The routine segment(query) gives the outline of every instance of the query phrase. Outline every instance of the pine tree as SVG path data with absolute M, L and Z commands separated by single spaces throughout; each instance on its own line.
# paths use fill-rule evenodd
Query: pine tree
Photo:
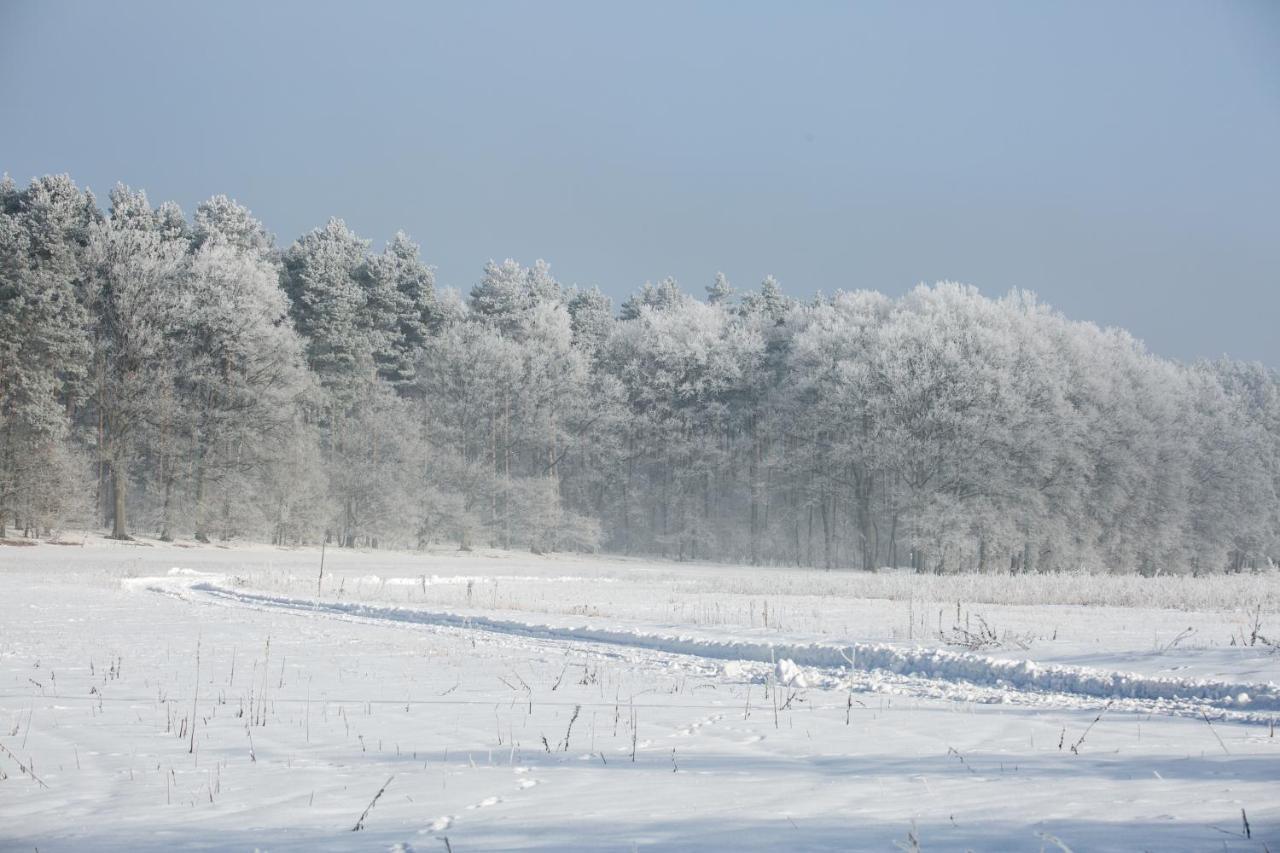
M 78 452 L 72 443 L 71 416 L 82 393 L 89 350 L 88 317 L 82 302 L 86 276 L 85 247 L 94 218 L 92 198 L 65 176 L 41 178 L 20 193 L 7 177 L 0 189 L 0 536 L 10 519 L 29 531 L 49 529 L 77 505 L 84 481 Z
M 378 316 L 370 322 L 383 328 L 375 357 L 379 366 L 379 375 L 394 384 L 410 382 L 413 378 L 414 365 L 427 340 L 436 321 L 434 279 L 434 271 L 422 262 L 419 256 L 419 247 L 402 232 L 397 232 L 381 254 L 369 260 L 370 302 L 378 306 Z
M 290 313 L 296 329 L 306 342 L 308 363 L 326 389 L 335 393 L 373 378 L 375 367 L 376 335 L 389 330 L 374 328 L 370 314 L 367 255 L 369 244 L 349 230 L 342 220 L 334 218 L 325 227 L 314 230 L 297 241 L 284 254 L 282 276 L 285 290 L 290 300 Z
M 717 272 L 713 283 L 707 287 L 707 302 L 714 305 L 727 304 L 732 297 L 734 292 L 728 281 L 727 277 L 721 272 Z
M 94 363 L 92 373 L 92 403 L 101 424 L 102 438 L 98 451 L 109 476 L 111 497 L 110 512 L 113 538 L 128 539 L 127 496 L 137 447 L 135 440 L 148 423 L 154 423 L 160 391 L 173 387 L 174 339 L 170 331 L 178 326 L 185 305 L 186 243 L 181 239 L 167 239 L 144 194 L 119 186 L 113 191 L 111 217 L 91 230 L 89 252 L 93 267 Z

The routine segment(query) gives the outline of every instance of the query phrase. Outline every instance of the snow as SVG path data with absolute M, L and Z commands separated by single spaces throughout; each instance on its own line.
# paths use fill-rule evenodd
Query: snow
M 1053 604 L 1055 579 L 1045 579 L 1045 602 L 943 602 L 944 582 L 920 577 L 915 600 L 858 597 L 859 576 L 582 557 L 539 557 L 496 552 L 429 554 L 329 551 L 317 598 L 318 550 L 118 545 L 89 538 L 83 547 L 0 548 L 0 849 L 81 850 L 445 850 L 544 849 L 893 849 L 913 835 L 928 850 L 1017 849 L 1174 850 L 1280 848 L 1280 746 L 1271 727 L 1280 712 L 1280 656 L 1273 647 L 1230 645 L 1258 599 L 1264 626 L 1277 622 L 1275 576 L 1256 576 L 1236 609 L 1221 608 L 1221 590 L 1204 606 L 1150 583 L 1178 609 Z M 1012 639 L 997 647 L 969 650 L 941 642 L 938 609 L 944 633 L 971 611 Z

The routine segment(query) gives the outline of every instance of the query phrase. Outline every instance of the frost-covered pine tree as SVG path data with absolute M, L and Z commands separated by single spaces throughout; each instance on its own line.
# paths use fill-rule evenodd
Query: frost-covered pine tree
M 118 185 L 111 195 L 111 216 L 91 228 L 88 252 L 92 269 L 91 311 L 93 315 L 94 358 L 91 373 L 91 402 L 100 427 L 99 456 L 105 466 L 111 498 L 109 508 L 112 537 L 129 538 L 127 498 L 138 450 L 137 440 L 147 425 L 155 423 L 164 391 L 173 386 L 177 346 L 172 330 L 178 327 L 187 308 L 187 241 L 179 235 L 167 236 L 164 231 L 165 221 L 157 217 L 143 194 Z
M 368 242 L 356 236 L 341 219 L 333 218 L 328 224 L 301 237 L 284 253 L 282 278 L 290 303 L 290 315 L 298 332 L 306 342 L 308 363 L 327 390 L 338 393 L 373 379 L 376 336 L 390 334 L 388 329 L 376 327 L 374 321 L 390 315 L 381 304 L 370 308 L 368 280 Z
M 415 362 L 436 324 L 434 271 L 419 258 L 419 247 L 402 232 L 398 232 L 388 243 L 382 254 L 369 258 L 369 271 L 371 300 L 379 302 L 380 318 L 372 322 L 382 324 L 387 332 L 380 337 L 376 356 L 381 377 L 396 384 L 412 381 Z
M 242 241 L 233 242 L 214 232 L 193 251 L 188 269 L 189 295 L 179 325 L 181 370 L 175 388 L 191 430 L 185 470 L 191 490 L 191 522 L 198 539 L 207 539 L 213 531 L 223 538 L 258 527 L 260 519 L 249 498 L 253 485 L 278 456 L 297 452 L 289 446 L 296 440 L 295 411 L 310 391 L 310 381 L 304 367 L 301 342 L 288 321 L 288 304 L 265 247 Z M 171 485 L 166 481 L 162 536 L 169 532 L 172 518 Z
M 567 305 L 571 323 L 572 341 L 575 348 L 593 358 L 597 357 L 612 331 L 615 322 L 611 300 L 596 287 L 583 290 L 575 289 L 568 294 Z
M 88 355 L 87 317 L 77 292 L 84 278 L 83 250 L 88 223 L 83 195 L 66 179 L 46 179 L 20 194 L 7 178 L 0 188 L 0 537 L 10 522 L 30 532 L 44 532 L 60 521 L 74 505 L 85 480 L 78 453 L 72 445 L 69 412 L 83 383 Z
M 725 274 L 717 271 L 713 283 L 707 287 L 707 302 L 714 305 L 727 303 L 732 297 L 734 292 Z

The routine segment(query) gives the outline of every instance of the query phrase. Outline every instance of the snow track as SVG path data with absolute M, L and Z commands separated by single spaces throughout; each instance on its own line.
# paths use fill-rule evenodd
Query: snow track
M 126 584 L 161 593 L 212 599 L 236 605 L 294 611 L 305 614 L 471 630 L 545 641 L 599 644 L 727 661 L 743 661 L 772 666 L 781 661 L 825 671 L 829 681 L 853 675 L 872 676 L 853 679 L 852 686 L 874 689 L 882 685 L 895 692 L 966 698 L 971 701 L 1063 705 L 1115 702 L 1122 708 L 1182 716 L 1210 715 L 1245 722 L 1270 721 L 1280 708 L 1280 688 L 1275 684 L 1153 676 L 1083 667 L 1004 659 L 943 649 L 860 642 L 842 644 L 669 633 L 638 627 L 548 623 L 396 606 L 290 597 L 228 587 L 222 577 L 175 569 L 168 577 L 133 579 Z M 939 684 L 973 688 L 967 691 L 939 690 Z M 920 690 L 903 689 L 906 682 L 917 682 Z

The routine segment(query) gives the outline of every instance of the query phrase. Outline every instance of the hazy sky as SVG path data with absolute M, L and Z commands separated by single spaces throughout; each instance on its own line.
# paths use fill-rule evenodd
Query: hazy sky
M 772 272 L 792 295 L 866 287 L 898 295 L 921 280 L 960 279 L 993 296 L 1024 286 L 1075 318 L 1128 327 L 1158 352 L 1183 358 L 1228 354 L 1280 366 L 1280 2 L 748 3 L 535 3 L 33 2 L 0 0 L 0 168 L 22 183 L 38 173 L 67 172 L 102 196 L 118 180 L 191 208 L 213 193 L 227 193 L 249 206 L 285 244 L 335 214 L 378 246 L 399 228 L 417 239 L 442 284 L 470 289 L 487 258 L 547 259 L 563 283 L 597 284 L 616 299 L 668 274 L 699 295 L 720 269 L 741 289 Z

